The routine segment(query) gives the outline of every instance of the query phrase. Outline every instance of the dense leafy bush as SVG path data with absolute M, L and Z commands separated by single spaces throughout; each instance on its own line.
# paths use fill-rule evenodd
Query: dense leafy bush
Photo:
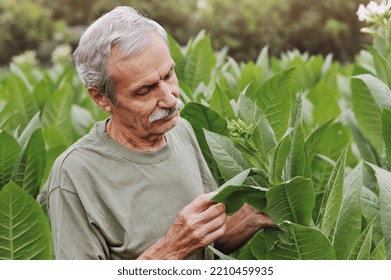
M 374 48 L 364 54 L 373 58 L 371 63 L 363 66 L 359 60 L 356 65 L 342 67 L 328 57 L 303 55 L 297 52 L 287 52 L 280 61 L 275 58 L 269 59 L 264 48 L 256 63 L 252 62 L 237 64 L 234 60 L 222 61 L 223 53 L 213 56 L 209 38 L 201 35 L 182 50 L 172 41 L 172 49 L 178 68 L 178 73 L 188 102 L 182 114 L 193 126 L 210 168 L 221 186 L 214 200 L 227 204 L 227 212 L 231 214 L 236 212 L 243 203 L 247 203 L 268 214 L 278 226 L 280 230 L 262 230 L 241 249 L 229 257 L 220 254 L 222 258 L 254 259 L 382 259 L 391 257 L 391 216 L 389 210 L 391 174 L 391 137 L 390 130 L 391 94 L 388 71 L 385 77 L 384 69 L 391 66 L 390 60 Z M 352 77 L 359 69 L 360 75 Z

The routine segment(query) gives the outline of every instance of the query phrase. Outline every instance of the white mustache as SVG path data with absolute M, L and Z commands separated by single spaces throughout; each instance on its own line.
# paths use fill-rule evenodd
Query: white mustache
M 149 118 L 149 123 L 153 123 L 154 122 L 165 118 L 169 116 L 176 111 L 180 111 L 184 106 L 183 102 L 179 99 L 178 99 L 175 107 L 169 108 L 160 109 L 152 113 Z

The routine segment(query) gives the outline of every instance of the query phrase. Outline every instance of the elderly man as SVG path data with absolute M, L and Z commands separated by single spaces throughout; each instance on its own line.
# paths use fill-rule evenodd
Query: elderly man
M 52 226 L 55 255 L 57 259 L 202 259 L 209 258 L 203 248 L 212 243 L 222 250 L 228 252 L 238 247 L 262 227 L 272 225 L 270 218 L 246 205 L 231 217 L 226 217 L 224 205 L 210 200 L 216 185 L 202 155 L 191 127 L 186 121 L 180 118 L 179 111 L 182 106 L 179 94 L 178 82 L 174 69 L 175 65 L 169 51 L 166 33 L 159 24 L 142 16 L 130 7 L 117 7 L 94 22 L 84 33 L 74 54 L 75 66 L 89 93 L 98 106 L 110 114 L 110 118 L 95 125 L 89 133 L 74 144 L 56 160 L 45 188 L 48 194 L 48 208 Z

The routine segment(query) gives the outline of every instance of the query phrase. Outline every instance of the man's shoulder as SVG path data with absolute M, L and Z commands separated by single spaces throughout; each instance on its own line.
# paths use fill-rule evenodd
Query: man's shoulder
M 100 149 L 99 144 L 98 138 L 96 134 L 96 130 L 95 125 L 88 133 L 79 139 L 58 156 L 54 163 L 53 167 L 54 169 L 58 168 L 61 169 L 65 165 L 71 166 L 75 166 L 82 165 L 84 160 L 88 158 L 90 154 L 96 152 L 95 150 Z

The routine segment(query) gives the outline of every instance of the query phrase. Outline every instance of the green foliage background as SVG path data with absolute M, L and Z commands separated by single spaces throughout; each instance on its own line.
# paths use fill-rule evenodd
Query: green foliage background
M 214 251 L 222 258 L 255 259 L 391 259 L 391 171 L 391 54 L 370 46 L 360 50 L 352 62 L 341 63 L 331 53 L 314 55 L 295 49 L 276 54 L 272 46 L 259 48 L 254 59 L 248 60 L 236 59 L 228 54 L 228 49 L 216 47 L 215 39 L 235 45 L 228 37 L 202 32 L 183 43 L 178 43 L 180 31 L 169 39 L 185 107 L 180 114 L 192 124 L 203 153 L 214 176 L 220 187 L 214 199 L 226 203 L 228 213 L 233 214 L 243 203 L 247 203 L 268 214 L 278 226 L 279 230 L 261 230 L 244 246 L 229 256 Z M 91 100 L 69 61 L 65 59 L 48 67 L 31 64 L 10 64 L 8 68 L 0 73 L 0 259 L 52 259 L 52 245 L 49 221 L 45 213 L 45 200 L 40 193 L 56 157 L 79 138 L 88 132 L 94 123 L 107 117 Z M 231 1 L 209 1 L 219 7 L 218 11 L 231 11 Z M 156 9 L 162 5 L 168 9 L 174 9 L 170 1 L 165 4 L 151 1 L 147 3 Z M 304 8 L 292 0 L 298 10 L 291 15 L 313 11 Z M 238 21 L 250 31 L 257 29 L 259 25 Z M 175 0 L 184 15 L 190 6 L 179 5 L 181 1 Z M 73 22 L 79 24 L 84 20 L 75 12 Z M 313 23 L 321 18 L 306 15 L 305 19 Z M 177 18 L 161 13 L 173 21 L 181 18 L 180 12 Z M 65 17 L 68 12 L 65 8 L 58 16 Z M 324 26 L 341 26 L 333 21 Z M 102 1 L 99 9 L 104 10 L 107 3 Z M 347 4 L 340 4 L 347 9 L 354 9 Z M 334 8 L 332 1 L 324 7 Z M 304 44 L 310 37 L 297 41 Z M 217 19 L 210 14 L 215 25 Z M 254 2 L 244 1 L 247 6 Z M 325 31 L 319 26 L 319 33 Z

